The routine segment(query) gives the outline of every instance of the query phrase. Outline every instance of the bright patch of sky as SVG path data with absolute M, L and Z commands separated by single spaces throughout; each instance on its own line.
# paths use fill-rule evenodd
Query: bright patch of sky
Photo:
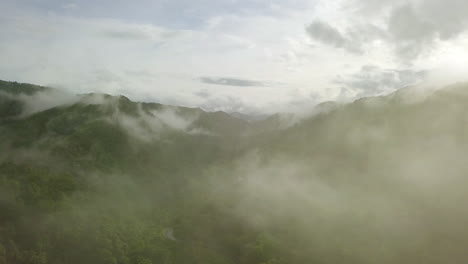
M 101 92 L 126 95 L 133 99 L 204 108 L 208 110 L 219 110 L 249 113 L 256 112 L 299 111 L 311 108 L 319 102 L 334 100 L 348 101 L 365 96 L 385 94 L 408 85 L 423 83 L 441 84 L 465 80 L 468 58 L 468 18 L 462 10 L 468 10 L 468 2 L 463 0 L 382 0 L 333 0 L 329 1 L 285 0 L 97 0 L 66 1 L 54 0 L 2 0 L 0 7 L 0 78 L 59 87 L 76 92 Z

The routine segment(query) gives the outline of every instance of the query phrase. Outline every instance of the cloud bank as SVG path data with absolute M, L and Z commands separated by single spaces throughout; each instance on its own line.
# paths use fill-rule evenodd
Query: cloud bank
M 0 78 L 63 88 L 74 93 L 95 92 L 122 94 L 134 100 L 149 101 L 195 107 L 218 104 L 217 109 L 240 110 L 236 102 L 242 102 L 246 109 L 270 113 L 280 110 L 295 111 L 297 103 L 305 105 L 338 100 L 353 100 L 363 96 L 382 94 L 414 82 L 395 80 L 412 73 L 427 72 L 414 79 L 443 84 L 466 79 L 468 48 L 467 20 L 463 10 L 467 8 L 466 0 L 421 0 L 377 1 L 373 0 L 291 1 L 224 1 L 209 4 L 205 1 L 144 1 L 145 5 L 138 5 L 124 1 L 95 3 L 90 1 L 65 4 L 52 0 L 38 2 L 22 1 L 6 1 L 1 3 L 2 10 L 0 32 Z M 396 73 L 394 77 L 377 73 L 371 76 L 385 80 L 358 84 L 345 84 L 356 78 L 367 64 Z M 392 89 L 381 88 L 393 77 Z M 205 96 L 199 96 L 201 90 Z

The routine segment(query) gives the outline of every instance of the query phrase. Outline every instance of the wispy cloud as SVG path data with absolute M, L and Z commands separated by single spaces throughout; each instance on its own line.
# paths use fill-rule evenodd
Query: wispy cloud
M 237 78 L 219 77 L 200 77 L 199 80 L 203 83 L 219 85 L 236 86 L 244 87 L 253 86 L 265 86 L 265 83 L 258 81 L 242 79 Z
M 414 0 L 312 1 L 301 0 L 287 1 L 222 1 L 195 0 L 157 1 L 143 0 L 142 4 L 125 1 L 76 1 L 77 7 L 65 11 L 64 6 L 75 2 L 6 0 L 0 4 L 0 8 L 7 11 L 0 15 L 0 78 L 66 88 L 75 92 L 100 92 L 125 95 L 136 100 L 149 100 L 195 107 L 213 103 L 216 98 L 220 100 L 216 105 L 230 101 L 221 98 L 234 98 L 253 108 L 270 112 L 290 107 L 291 103 L 307 99 L 300 105 L 308 105 L 337 99 L 344 95 L 351 100 L 367 94 L 381 93 L 383 84 L 365 84 L 353 75 L 367 65 L 374 65 L 382 69 L 392 69 L 396 79 L 403 78 L 404 72 L 432 71 L 441 67 L 447 68 L 444 72 L 460 72 L 457 78 L 449 78 L 452 82 L 464 78 L 468 55 L 467 18 L 461 10 L 466 10 L 465 0 L 438 0 L 418 1 Z M 388 78 L 389 73 L 371 73 L 369 78 Z M 397 89 L 408 82 L 395 81 L 391 86 Z M 206 97 L 196 93 L 203 90 Z M 310 99 L 310 94 L 318 95 Z
M 383 69 L 379 67 L 371 65 L 364 65 L 359 71 L 349 75 L 344 76 L 338 75 L 334 81 L 334 82 L 341 87 L 342 97 L 349 98 L 350 94 L 348 93 L 357 93 L 357 97 L 381 95 L 392 92 L 400 88 L 421 83 L 427 75 L 427 71 L 416 71 L 409 69 Z
M 430 56 L 430 52 L 438 47 L 439 43 L 453 40 L 459 37 L 468 30 L 468 19 L 462 10 L 467 10 L 468 2 L 459 0 L 450 0 L 446 1 L 436 0 L 419 1 L 417 0 L 385 1 L 365 0 L 363 1 L 352 1 L 343 6 L 345 11 L 340 14 L 347 23 L 337 23 L 331 20 L 315 21 L 306 28 L 309 35 L 317 41 L 353 52 L 360 51 L 370 41 L 384 42 L 392 49 L 394 54 L 400 61 L 408 64 L 413 62 L 423 55 Z M 338 30 L 334 25 L 339 25 L 343 31 Z M 369 28 L 363 32 L 362 28 Z M 358 14 L 359 19 L 355 18 Z

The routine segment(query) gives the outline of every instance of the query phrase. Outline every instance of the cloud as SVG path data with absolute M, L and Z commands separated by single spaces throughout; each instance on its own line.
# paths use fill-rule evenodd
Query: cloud
M 197 96 L 201 98 L 208 98 L 212 95 L 205 89 L 198 91 L 194 93 Z
M 211 96 L 200 105 L 201 108 L 207 111 L 223 111 L 229 113 L 235 112 L 251 114 L 256 113 L 261 113 L 262 111 L 254 106 L 249 104 L 241 99 L 237 97 L 231 96 L 217 96 L 215 97 Z
M 342 32 L 325 21 L 317 20 L 307 26 L 306 29 L 307 34 L 314 40 L 323 44 L 331 46 L 335 48 L 341 48 L 351 53 L 360 54 L 364 53 L 365 47 L 375 40 L 379 39 L 386 38 L 385 32 L 380 28 L 372 24 L 365 24 L 357 25 L 351 28 L 348 28 Z
M 4 26 L 0 27 L 0 55 L 3 59 L 0 63 L 0 78 L 38 84 L 46 86 L 62 87 L 75 93 L 97 92 L 124 95 L 134 100 L 159 102 L 194 107 L 202 106 L 205 100 L 194 93 L 204 89 L 218 97 L 240 97 L 247 104 L 262 105 L 266 106 L 272 101 L 281 101 L 282 94 L 287 92 L 291 81 L 284 78 L 290 67 L 298 67 L 297 62 L 284 55 L 290 53 L 290 47 L 298 57 L 302 50 L 310 48 L 299 40 L 294 39 L 304 33 L 302 29 L 303 24 L 275 18 L 271 17 L 242 17 L 226 16 L 216 26 L 197 31 L 189 30 L 173 30 L 155 25 L 131 23 L 125 21 L 55 16 L 43 16 L 34 14 L 26 17 L 4 17 Z M 286 39 L 278 39 L 278 30 L 293 35 Z M 237 87 L 255 87 L 240 92 Z M 225 89 L 218 89 L 214 84 L 223 85 Z M 267 83 L 260 80 L 269 80 Z
M 338 75 L 334 81 L 334 82 L 340 86 L 342 90 L 342 98 L 348 98 L 352 93 L 354 97 L 372 96 L 385 94 L 407 86 L 416 84 L 422 81 L 428 72 L 424 71 L 417 71 L 409 69 L 399 70 L 401 69 L 383 69 L 379 67 L 371 65 L 364 65 L 358 72 L 344 76 Z
M 400 58 L 404 60 L 411 60 L 416 58 L 423 52 L 431 48 L 432 48 L 437 37 L 435 25 L 419 16 L 416 13 L 413 6 L 409 5 L 404 5 L 393 10 L 388 21 L 388 29 L 395 47 L 394 48 L 397 55 Z
M 105 31 L 104 30 L 103 35 L 110 38 L 121 39 L 128 39 L 139 40 L 150 39 L 148 35 L 143 32 L 135 31 L 114 31 L 108 30 L 110 31 Z
M 161 140 L 163 135 L 174 132 L 180 132 L 190 134 L 199 134 L 209 135 L 210 132 L 192 125 L 199 119 L 199 112 L 192 112 L 188 113 L 177 107 L 164 105 L 155 107 L 149 106 L 145 106 L 140 103 L 136 103 L 136 112 L 133 116 L 120 111 L 119 104 L 122 99 L 120 96 L 105 96 L 92 94 L 87 96 L 82 99 L 81 103 L 98 104 L 109 106 L 114 110 L 113 115 L 106 119 L 107 121 L 118 125 L 125 129 L 130 135 L 144 142 L 151 142 L 157 140 Z
M 70 3 L 66 3 L 62 5 L 62 8 L 66 10 L 70 10 L 77 9 L 78 7 L 78 5 L 77 4 L 73 2 L 68 2 Z
M 26 116 L 49 109 L 56 107 L 73 104 L 79 101 L 79 97 L 73 94 L 68 93 L 57 89 L 44 89 L 46 90 L 36 92 L 32 94 L 27 94 L 23 93 L 17 94 L 10 94 L 0 91 L 0 96 L 3 96 L 9 99 L 19 101 L 23 107 L 21 114 L 22 116 Z
M 288 132 L 295 133 L 288 138 L 281 134 L 277 137 L 276 147 L 270 146 L 248 154 L 237 161 L 233 168 L 219 168 L 212 173 L 213 185 L 221 206 L 225 206 L 226 201 L 236 201 L 231 212 L 255 227 L 272 226 L 278 239 L 288 245 L 303 245 L 307 253 L 316 244 L 325 247 L 326 251 L 313 252 L 311 261 L 302 262 L 312 264 L 317 255 L 335 262 L 337 254 L 335 249 L 346 250 L 341 262 L 376 263 L 411 263 L 413 258 L 421 258 L 420 249 L 407 253 L 412 244 L 424 250 L 436 250 L 441 259 L 464 259 L 464 244 L 456 237 L 466 237 L 460 231 L 468 215 L 464 207 L 457 203 L 467 196 L 462 184 L 466 182 L 466 166 L 462 159 L 466 150 L 457 135 L 465 128 L 460 122 L 460 111 L 465 108 L 462 98 L 452 97 L 448 94 L 440 95 L 444 98 L 428 100 L 411 107 L 395 101 L 389 104 L 379 104 L 378 108 L 346 106 L 332 114 L 306 121 Z M 433 243 L 432 237 L 443 239 L 445 244 Z M 378 71 L 378 67 L 367 67 L 362 71 Z M 435 256 L 428 254 L 426 263 L 431 263 Z M 279 230 L 283 230 L 286 235 L 281 237 Z M 297 243 L 303 237 L 307 242 Z M 234 193 L 232 185 L 239 188 Z M 270 209 L 274 203 L 275 210 Z
M 214 2 L 211 0 L 173 0 L 169 1 L 161 0 L 140 0 L 136 3 L 132 1 L 122 0 L 102 0 L 98 1 L 84 0 L 72 2 L 61 0 L 43 0 L 39 1 L 23 0 L 2 0 L 2 4 L 5 2 L 18 8 L 24 10 L 29 10 L 33 9 L 40 12 L 52 14 L 63 14 L 64 11 L 73 11 L 73 14 L 82 17 L 94 18 L 103 17 L 114 19 L 120 19 L 128 21 L 134 21 L 138 23 L 145 23 L 156 24 L 175 29 L 198 29 L 204 26 L 207 18 L 222 15 L 261 15 L 270 16 L 279 15 L 285 12 L 291 12 L 308 8 L 313 8 L 316 2 L 308 0 L 294 0 L 285 2 L 281 0 L 218 0 Z
M 206 89 L 212 100 L 221 99 L 216 108 L 223 102 L 233 105 L 226 98 L 238 98 L 246 105 L 269 113 L 289 108 L 291 103 L 311 93 L 317 94 L 320 101 L 336 100 L 343 87 L 335 82 L 336 75 L 349 76 L 366 64 L 379 65 L 382 69 L 417 70 L 436 68 L 442 59 L 447 63 L 447 51 L 454 52 L 452 47 L 439 48 L 440 43 L 453 43 L 463 26 L 463 1 L 458 1 L 456 13 L 452 16 L 454 0 L 449 0 L 449 7 L 429 8 L 434 11 L 440 9 L 443 15 L 433 12 L 429 15 L 420 6 L 434 5 L 438 1 L 376 0 L 345 1 L 352 6 L 346 10 L 341 0 L 321 1 L 316 2 L 303 0 L 291 1 L 221 1 L 213 4 L 206 0 L 155 1 L 145 0 L 139 5 L 125 1 L 77 2 L 80 7 L 72 11 L 64 10 L 58 0 L 36 1 L 31 5 L 25 0 L 9 1 L 1 6 L 6 11 L 0 19 L 0 78 L 43 85 L 60 86 L 77 93 L 98 92 L 124 95 L 134 100 L 197 107 L 206 105 L 206 99 L 196 92 Z M 294 90 L 301 90 L 294 99 L 288 94 Z M 466 58 L 466 54 L 462 57 L 452 53 L 451 58 Z M 313 99 L 303 105 L 320 103 Z M 164 17 L 153 18 L 164 10 Z M 460 42 L 459 47 L 466 47 L 465 43 Z M 438 55 L 429 54 L 437 49 Z M 446 22 L 453 19 L 461 23 Z M 349 97 L 361 93 L 349 93 Z M 416 66 L 410 68 L 409 62 Z
M 377 40 L 384 43 L 393 50 L 395 56 L 400 62 L 411 64 L 422 55 L 428 55 L 442 42 L 449 41 L 457 38 L 468 29 L 468 18 L 462 10 L 468 10 L 468 2 L 461 0 L 427 0 L 423 1 L 415 0 L 387 1 L 363 0 L 361 1 L 352 1 L 343 6 L 345 11 L 341 14 L 346 23 L 340 25 L 345 30 L 339 31 L 335 26 L 336 22 L 329 24 L 330 20 L 320 21 L 315 21 L 306 28 L 307 33 L 315 40 L 336 48 L 341 48 L 351 52 L 362 51 L 366 52 L 376 47 L 365 44 L 370 41 Z M 361 29 L 366 27 L 374 29 L 369 31 Z
M 154 42 L 163 42 L 175 37 L 183 31 L 175 31 L 155 26 L 146 25 L 138 24 L 121 24 L 120 26 L 116 27 L 115 23 L 107 23 L 109 24 L 104 24 L 98 29 L 100 30 L 98 34 L 106 38 L 121 40 L 153 41 Z
M 246 87 L 251 86 L 265 86 L 264 82 L 250 80 L 234 78 L 222 77 L 200 77 L 199 80 L 203 83 L 219 85 L 236 86 Z
M 331 26 L 327 23 L 320 21 L 315 21 L 306 28 L 307 33 L 314 39 L 322 43 L 327 44 L 339 48 L 344 48 L 348 46 L 348 40 L 335 28 Z
M 454 0 L 443 1 L 439 0 L 424 1 L 411 3 L 393 8 L 388 23 L 388 28 L 395 44 L 397 54 L 402 58 L 412 59 L 417 57 L 424 52 L 433 49 L 438 41 L 445 41 L 455 38 L 468 29 L 468 19 L 465 14 L 461 14 L 460 10 L 468 10 L 468 2 L 464 1 Z

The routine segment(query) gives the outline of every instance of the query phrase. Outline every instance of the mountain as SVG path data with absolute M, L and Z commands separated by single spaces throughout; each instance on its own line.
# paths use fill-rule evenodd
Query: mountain
M 235 263 L 258 264 L 289 263 L 459 263 L 467 260 L 468 233 L 464 228 L 468 214 L 463 202 L 467 200 L 468 112 L 468 84 L 457 84 L 441 89 L 426 91 L 416 87 L 409 87 L 386 96 L 364 98 L 348 104 L 323 103 L 311 113 L 302 115 L 278 114 L 253 120 L 242 115 L 151 103 L 134 102 L 125 97 L 102 94 L 68 94 L 57 89 L 0 80 L 0 263 L 175 263 Z
M 269 116 L 270 115 L 262 114 L 247 114 L 236 112 L 233 112 L 229 113 L 231 116 L 251 122 L 254 122 L 264 120 L 268 118 Z

